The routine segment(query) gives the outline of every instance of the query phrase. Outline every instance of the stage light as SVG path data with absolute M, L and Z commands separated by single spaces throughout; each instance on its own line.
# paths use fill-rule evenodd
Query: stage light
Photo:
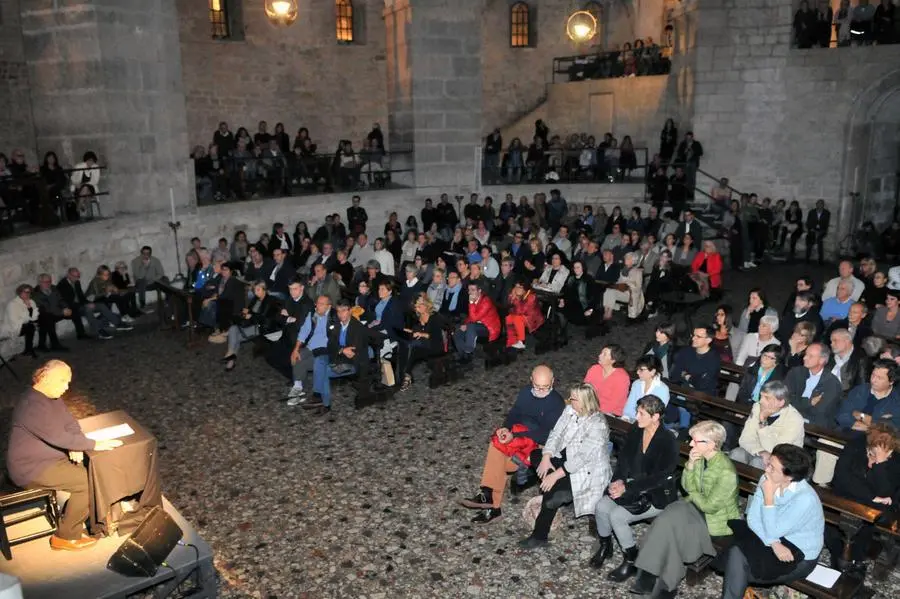
M 572 13 L 568 18 L 566 26 L 566 31 L 569 38 L 576 42 L 584 42 L 590 40 L 596 35 L 597 27 L 597 19 L 589 12 L 582 9 Z
M 297 0 L 265 0 L 265 12 L 267 17 L 272 24 L 278 26 L 289 26 L 295 22 L 298 16 L 298 9 Z

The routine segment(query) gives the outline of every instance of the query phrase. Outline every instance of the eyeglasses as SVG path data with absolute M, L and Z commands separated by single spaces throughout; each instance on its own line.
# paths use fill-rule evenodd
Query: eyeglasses
M 766 358 L 772 360 L 776 360 L 776 356 L 772 354 L 763 354 L 759 357 L 764 358 Z
M 548 391 L 552 390 L 552 385 L 539 385 L 533 384 L 533 388 L 538 391 Z
M 706 444 L 710 443 L 710 441 L 703 439 L 698 439 L 692 438 L 691 441 L 696 444 Z

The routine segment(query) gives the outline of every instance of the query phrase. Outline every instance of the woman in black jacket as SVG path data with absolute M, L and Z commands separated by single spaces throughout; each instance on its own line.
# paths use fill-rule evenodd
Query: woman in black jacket
M 611 214 L 607 220 L 604 231 L 606 235 L 610 235 L 612 233 L 614 225 L 618 223 L 621 234 L 626 232 L 626 221 L 622 214 L 622 208 L 616 205 L 613 209 Z
M 642 350 L 641 355 L 653 354 L 661 361 L 662 368 L 659 374 L 664 379 L 668 379 L 678 348 L 675 344 L 675 326 L 670 323 L 662 323 L 655 329 L 654 340 L 648 343 Z
M 669 292 L 675 289 L 677 281 L 672 266 L 672 253 L 665 249 L 659 252 L 659 258 L 649 275 L 645 274 L 647 282 L 644 293 L 645 305 L 645 310 L 648 315 L 655 315 L 658 310 L 658 305 L 662 294 Z
M 623 562 L 606 576 L 608 580 L 620 583 L 637 573 L 634 562 L 639 552 L 630 525 L 635 522 L 647 520 L 656 516 L 670 503 L 678 499 L 677 480 L 674 474 L 679 461 L 678 441 L 663 425 L 662 421 L 665 405 L 656 395 L 646 395 L 637 402 L 636 421 L 618 454 L 618 460 L 607 495 L 598 501 L 595 510 L 595 518 L 600 541 L 600 548 L 591 560 L 592 567 L 600 568 L 612 554 L 612 534 L 616 536 L 624 555 Z
M 258 280 L 253 286 L 253 297 L 248 307 L 244 308 L 227 331 L 227 349 L 226 354 L 221 361 L 225 363 L 225 371 L 234 370 L 240 345 L 243 341 L 253 339 L 259 336 L 272 332 L 277 329 L 277 321 L 280 307 L 278 299 L 268 294 L 266 283 Z
M 784 224 L 779 243 L 779 247 L 783 249 L 787 235 L 790 234 L 789 240 L 790 246 L 790 257 L 793 258 L 796 251 L 796 246 L 803 233 L 804 221 L 803 213 L 800 208 L 799 204 L 796 200 L 791 202 L 785 214 Z
M 404 329 L 405 336 L 400 341 L 398 361 L 398 378 L 401 382 L 400 391 L 407 391 L 413 383 L 412 371 L 415 365 L 431 357 L 441 355 L 446 352 L 441 318 L 435 314 L 434 305 L 426 293 L 422 292 L 418 296 L 413 305 L 415 316 L 411 325 Z
M 836 494 L 880 510 L 886 510 L 900 501 L 900 457 L 898 453 L 900 438 L 896 429 L 885 423 L 879 423 L 870 427 L 865 437 L 857 436 L 846 445 L 839 458 L 830 487 Z M 875 530 L 873 524 L 864 524 L 850 541 L 849 563 L 843 558 L 844 546 L 844 536 L 836 526 L 825 523 L 825 544 L 831 555 L 831 567 L 843 571 L 849 570 L 863 579 L 865 574 L 865 563 Z
M 678 143 L 678 131 L 672 118 L 666 120 L 660 135 L 660 148 L 659 155 L 662 161 L 668 165 L 671 161 Z

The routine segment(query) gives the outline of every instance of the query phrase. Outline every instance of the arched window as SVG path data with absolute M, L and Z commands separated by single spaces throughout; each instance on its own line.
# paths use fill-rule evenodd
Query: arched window
M 516 48 L 531 47 L 531 12 L 529 6 L 524 2 L 517 2 L 510 7 L 510 46 Z
M 225 0 L 209 0 L 209 17 L 211 29 L 211 34 L 213 39 L 225 39 L 229 37 L 229 26 L 227 8 Z
M 354 41 L 353 12 L 353 7 L 352 0 L 335 0 L 336 22 L 336 38 L 338 42 L 347 43 L 351 43 Z

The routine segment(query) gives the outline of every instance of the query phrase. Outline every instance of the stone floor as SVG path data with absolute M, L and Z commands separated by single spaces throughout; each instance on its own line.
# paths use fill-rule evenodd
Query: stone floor
M 432 392 L 422 383 L 387 404 L 356 411 L 351 407 L 348 388 L 338 389 L 332 414 L 321 420 L 281 402 L 287 387 L 263 362 L 243 353 L 235 371 L 226 375 L 217 362 L 222 345 L 186 351 L 182 335 L 155 330 L 155 317 L 147 316 L 134 332 L 108 342 L 68 342 L 75 350 L 68 355 L 75 377 L 67 402 L 81 415 L 124 408 L 159 437 L 164 492 L 209 542 L 215 552 L 221 597 L 303 598 L 336 597 L 629 597 L 628 593 L 585 565 L 595 546 L 585 519 L 574 521 L 569 512 L 548 549 L 521 553 L 515 543 L 529 533 L 521 517 L 521 505 L 504 504 L 504 519 L 482 528 L 469 524 L 470 513 L 455 502 L 477 488 L 484 451 L 491 432 L 502 420 L 518 388 L 526 384 L 531 367 L 547 361 L 556 371 L 559 388 L 581 379 L 605 340 L 577 340 L 562 350 L 536 358 L 530 349 L 515 364 L 486 373 L 478 365 L 456 384 Z M 748 289 L 762 283 L 780 310 L 788 291 L 775 289 L 775 281 L 784 286 L 808 268 L 781 265 L 727 276 L 728 299 L 741 309 Z M 625 345 L 632 360 L 641 345 L 652 337 L 653 322 L 632 328 L 618 328 L 606 339 Z M 5 436 L 11 407 L 23 385 L 0 371 L 0 435 Z M 702 585 L 680 592 L 685 597 L 716 597 L 722 581 L 713 574 Z M 898 596 L 900 580 L 872 584 L 878 596 Z M 21 377 L 33 362 L 20 358 L 14 363 Z M 812 274 L 821 282 L 827 271 L 814 267 Z

